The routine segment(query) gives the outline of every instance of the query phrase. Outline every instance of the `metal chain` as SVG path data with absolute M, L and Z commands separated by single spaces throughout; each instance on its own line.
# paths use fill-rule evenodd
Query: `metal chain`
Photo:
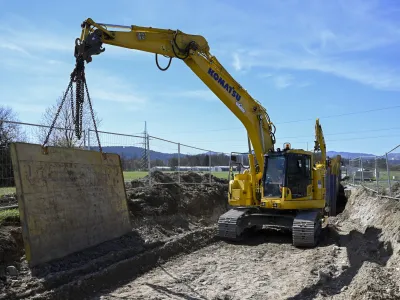
M 90 109 L 98 143 L 100 153 L 102 153 L 102 149 L 97 128 L 97 126 L 91 101 L 86 81 L 84 70 L 84 60 L 81 58 L 77 58 L 76 66 L 70 76 L 70 81 L 61 103 L 58 109 L 55 117 L 53 121 L 44 143 L 43 142 L 43 146 L 47 144 L 48 141 L 57 119 L 63 106 L 67 96 L 69 90 L 70 91 L 71 103 L 72 116 L 73 122 L 75 126 L 75 133 L 78 139 L 81 139 L 82 133 L 83 107 L 85 92 L 86 91 L 87 98 L 89 102 Z M 76 97 L 76 110 L 75 112 L 73 97 L 73 82 L 76 82 L 76 89 L 75 93 Z
M 76 82 L 76 111 L 74 119 L 75 131 L 75 133 L 78 139 L 80 139 L 82 135 L 82 128 L 83 110 L 84 96 L 84 92 L 83 81 L 85 77 L 84 68 L 84 63 L 83 59 L 79 58 L 77 60 L 76 67 L 73 72 L 72 74 L 73 78 L 73 81 Z
M 87 85 L 86 80 L 87 79 L 83 78 L 83 83 L 86 90 L 87 97 L 89 104 L 91 113 L 94 126 L 97 139 L 100 153 L 102 153 L 102 149 L 100 141 L 99 136 L 95 119 L 94 112 L 93 110 L 91 101 Z
M 51 125 L 48 133 L 42 146 L 46 145 L 47 144 L 56 121 L 61 111 L 62 107 L 63 106 L 67 96 L 68 92 L 68 90 L 72 89 L 72 81 L 73 83 L 72 76 L 66 91 L 64 95 L 61 103 L 58 109 Z

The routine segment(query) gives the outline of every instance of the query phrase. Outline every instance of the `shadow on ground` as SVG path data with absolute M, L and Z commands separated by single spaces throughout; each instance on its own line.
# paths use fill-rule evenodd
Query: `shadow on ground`
M 311 286 L 304 288 L 299 294 L 287 299 L 294 300 L 299 300 L 314 299 L 320 291 L 325 296 L 332 296 L 341 292 L 342 288 L 350 285 L 353 279 L 358 273 L 364 262 L 372 262 L 382 266 L 385 266 L 390 257 L 392 256 L 393 252 L 392 244 L 389 242 L 385 243 L 378 240 L 381 233 L 380 229 L 373 227 L 368 227 L 363 234 L 356 230 L 352 230 L 348 235 L 340 235 L 335 228 L 327 227 L 328 233 L 327 241 L 333 242 L 334 241 L 338 246 L 346 248 L 349 262 L 349 267 L 336 278 L 321 276 L 317 283 Z

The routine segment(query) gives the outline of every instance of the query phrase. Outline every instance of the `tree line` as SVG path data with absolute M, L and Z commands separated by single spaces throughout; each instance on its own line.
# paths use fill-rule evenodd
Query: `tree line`
M 176 170 L 179 165 L 187 167 L 201 166 L 206 167 L 210 166 L 210 158 L 211 160 L 211 166 L 228 166 L 230 158 L 227 154 L 208 154 L 186 155 L 181 154 L 178 163 L 178 157 L 173 157 L 165 160 L 159 159 L 150 159 L 150 167 L 169 167 L 173 170 Z M 148 171 L 148 164 L 147 160 L 137 156 L 130 158 L 123 154 L 122 153 L 121 159 L 122 166 L 124 170 L 135 171 L 143 170 L 144 171 Z M 243 165 L 248 165 L 248 159 L 246 156 L 243 160 Z

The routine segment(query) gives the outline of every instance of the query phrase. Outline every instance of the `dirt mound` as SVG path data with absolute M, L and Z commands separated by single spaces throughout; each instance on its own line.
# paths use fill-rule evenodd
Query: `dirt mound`
M 361 187 L 352 190 L 351 195 L 343 212 L 336 217 L 331 219 L 327 228 L 331 237 L 335 240 L 339 247 L 345 249 L 347 254 L 345 270 L 335 278 L 331 278 L 328 287 L 334 290 L 334 284 L 339 285 L 341 289 L 340 299 L 400 299 L 400 243 L 400 202 L 391 199 L 381 198 Z
M 219 216 L 228 209 L 227 194 L 227 182 L 213 176 L 213 183 L 208 185 L 209 179 L 208 174 L 202 175 L 191 172 L 181 174 L 181 184 L 176 183 L 178 174 L 174 173 L 170 176 L 161 172 L 157 171 L 152 174 L 151 180 L 153 184 L 149 186 L 146 178 L 135 180 L 130 183 L 130 187 L 127 191 L 128 205 L 134 227 L 146 233 L 147 238 L 157 239 L 194 229 L 203 226 L 207 226 L 215 223 Z M 183 184 L 185 183 L 199 183 L 197 184 Z
M 393 183 L 391 187 L 392 189 L 392 197 L 399 198 L 400 200 L 400 182 L 397 182 Z
M 8 264 L 20 259 L 22 253 L 23 245 L 21 229 L 20 227 L 5 226 L 0 228 L 0 267 Z M 0 272 L 1 275 L 1 269 Z
M 208 173 L 201 174 L 194 172 L 182 172 L 164 173 L 158 170 L 151 172 L 151 176 L 148 175 L 142 178 L 133 180 L 125 183 L 126 188 L 128 189 L 140 187 L 149 187 L 149 180 L 150 178 L 153 185 L 168 184 L 174 184 L 178 185 L 179 183 L 183 185 L 190 184 L 201 184 L 205 185 L 218 183 L 219 184 L 229 184 L 227 179 L 220 178 Z M 209 181 L 211 176 L 211 182 Z

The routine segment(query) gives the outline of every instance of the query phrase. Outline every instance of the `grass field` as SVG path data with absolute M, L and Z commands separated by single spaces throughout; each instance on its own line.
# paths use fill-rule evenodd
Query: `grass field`
M 16 209 L 12 209 L 0 211 L 0 225 L 1 227 L 4 223 L 11 222 L 15 222 L 19 221 L 19 211 L 17 207 Z

